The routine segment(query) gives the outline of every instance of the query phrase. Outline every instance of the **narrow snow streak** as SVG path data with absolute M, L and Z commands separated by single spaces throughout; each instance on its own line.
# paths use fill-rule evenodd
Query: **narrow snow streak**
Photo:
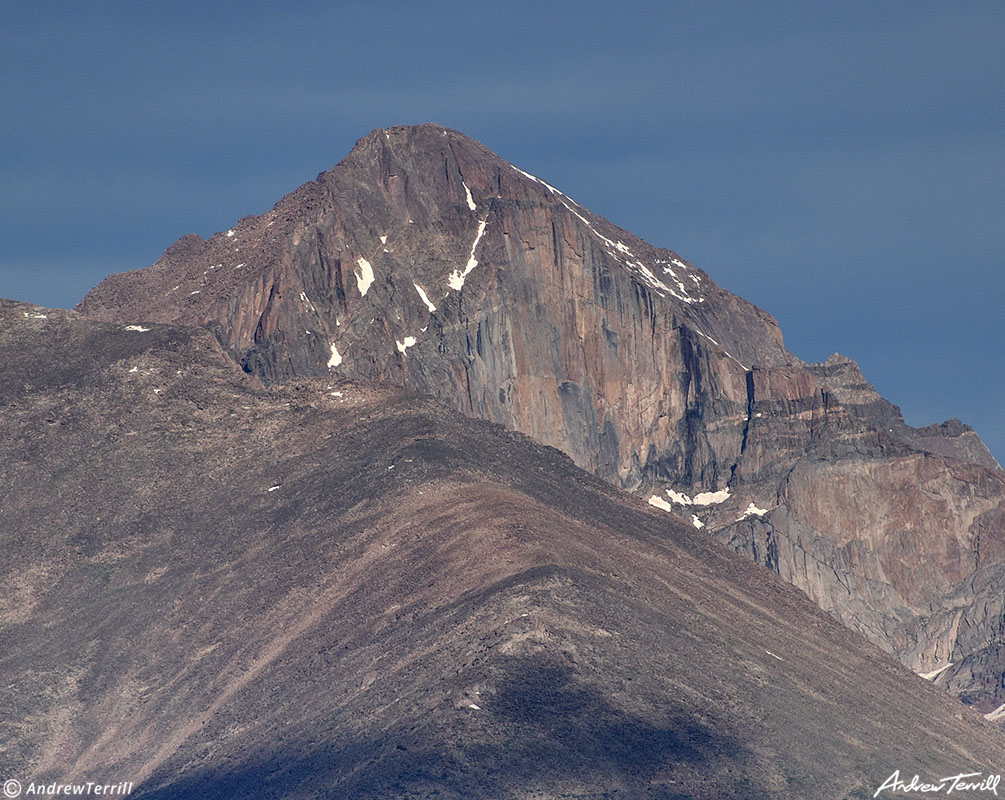
M 986 720 L 993 722 L 1005 717 L 1005 704 L 1003 704 L 993 711 L 985 715 L 984 716 Z
M 935 679 L 939 675 L 953 665 L 953 662 L 950 662 L 945 665 L 929 673 L 918 673 L 920 677 L 926 680 L 931 681 Z
M 374 281 L 374 274 L 371 264 L 363 257 L 357 258 L 358 271 L 354 271 L 357 281 L 358 288 L 362 296 L 365 296 L 368 290 Z
M 150 330 L 149 328 L 138 325 L 132 324 L 134 325 L 128 325 L 124 327 L 124 330 L 128 331 L 145 332 Z
M 671 274 L 680 291 L 674 290 L 656 277 L 652 270 L 635 257 L 630 248 L 620 240 L 614 241 L 600 233 L 589 220 L 570 206 L 566 199 L 579 206 L 579 204 L 539 178 L 518 168 L 511 164 L 512 168 L 529 179 L 544 186 L 550 191 L 558 196 L 563 205 L 581 221 L 586 225 L 588 229 L 604 243 L 611 255 L 631 271 L 640 274 L 644 281 L 662 297 L 666 293 L 687 304 L 704 303 L 704 297 L 691 297 L 684 284 L 671 269 L 665 268 L 665 272 Z M 673 263 L 682 268 L 688 268 L 680 259 L 672 258 L 669 262 L 657 260 L 657 264 Z M 635 260 L 625 260 L 621 256 L 628 256 Z M 697 286 L 699 280 L 691 276 Z
M 465 277 L 479 264 L 478 260 L 474 256 L 477 247 L 484 233 L 487 223 L 487 218 L 479 221 L 478 230 L 474 241 L 472 245 L 470 255 L 466 266 L 463 272 L 456 270 L 452 272 L 448 279 L 448 283 L 453 290 L 460 291 L 464 284 Z
M 466 201 L 468 206 L 471 211 L 475 211 L 477 207 L 473 199 L 469 188 L 466 183 L 462 181 L 463 186 L 466 194 Z
M 436 312 L 436 307 L 429 299 L 423 288 L 418 284 L 413 281 L 413 285 L 423 302 L 431 313 Z
M 720 348 L 725 355 L 738 364 L 746 371 L 749 372 L 750 368 L 745 365 L 729 352 L 724 350 L 720 344 L 716 340 L 699 330 L 694 329 L 696 333 L 705 338 Z

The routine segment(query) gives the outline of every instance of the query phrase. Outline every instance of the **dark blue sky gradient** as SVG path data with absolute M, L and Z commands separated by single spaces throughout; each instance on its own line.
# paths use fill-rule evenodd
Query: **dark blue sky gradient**
M 71 307 L 106 274 L 148 265 L 185 232 L 212 235 L 246 214 L 265 211 L 287 192 L 335 164 L 369 129 L 431 120 L 463 131 L 616 223 L 695 262 L 723 285 L 775 314 L 795 355 L 820 361 L 836 350 L 859 360 L 868 379 L 917 426 L 957 416 L 975 426 L 1000 460 L 1005 459 L 1005 337 L 1000 319 L 1005 289 L 1005 3 L 687 3 L 435 3 L 270 3 L 26 2 L 7 0 L 0 7 L 0 296 Z

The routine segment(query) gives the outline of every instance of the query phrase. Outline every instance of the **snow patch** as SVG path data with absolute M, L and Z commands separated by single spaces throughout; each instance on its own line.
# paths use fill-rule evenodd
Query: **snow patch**
M 374 274 L 371 264 L 362 256 L 357 259 L 358 270 L 354 273 L 356 277 L 358 288 L 362 296 L 365 296 L 368 290 L 374 281 Z
M 705 492 L 695 495 L 692 499 L 692 504 L 697 505 L 706 506 L 714 504 L 720 504 L 729 498 L 731 490 L 727 487 L 723 489 L 713 492 Z
M 235 234 L 235 230 L 233 229 L 229 229 L 226 233 L 227 238 L 232 238 Z
M 408 347 L 414 346 L 417 340 L 411 336 L 406 336 L 403 341 L 396 341 L 396 346 L 399 352 L 404 354 Z
M 648 503 L 653 506 L 668 512 L 672 512 L 673 508 L 670 504 L 657 495 L 654 495 L 649 498 Z
M 128 331 L 145 332 L 150 330 L 149 328 L 138 325 L 132 324 L 134 325 L 128 325 L 124 327 L 124 330 Z
M 382 245 L 387 243 L 387 235 L 382 235 L 379 237 Z
M 342 358 L 337 349 L 336 344 L 332 343 L 330 346 L 331 355 L 327 363 L 328 368 L 334 368 L 339 366 L 342 362 Z
M 466 266 L 463 272 L 455 270 L 448 278 L 448 283 L 450 287 L 456 291 L 460 291 L 463 286 L 465 278 L 478 264 L 478 260 L 474 256 L 477 246 L 484 233 L 487 223 L 487 219 L 479 220 L 479 224 L 475 239 L 472 245 L 470 255 Z
M 666 492 L 673 502 L 682 505 L 692 505 L 692 500 L 687 494 L 679 493 L 671 489 L 665 489 Z
M 267 492 L 273 492 L 281 488 L 281 485 L 273 485 L 267 489 Z
M 690 497 L 686 494 L 675 491 L 671 489 L 665 489 L 666 493 L 674 503 L 681 505 L 694 505 L 705 506 L 722 503 L 730 497 L 730 491 L 728 487 L 712 492 L 703 492 Z
M 468 707 L 474 710 L 481 710 L 481 707 L 476 704 L 472 703 L 470 703 Z
M 780 661 L 784 661 L 784 659 L 770 651 L 766 650 L 765 649 L 765 653 Z
M 469 188 L 466 183 L 462 181 L 466 196 L 466 201 L 468 206 L 471 211 L 475 211 L 477 207 L 473 199 Z
M 696 514 L 692 514 L 692 523 L 696 529 L 700 529 L 704 527 L 704 523 L 700 520 Z
M 413 281 L 413 285 L 423 302 L 431 313 L 436 312 L 436 307 L 429 299 L 422 287 Z
M 48 319 L 47 315 L 41 313 L 37 313 L 23 312 L 25 318 L 40 319 Z
M 762 509 L 756 506 L 755 502 L 750 502 L 748 506 L 739 519 L 741 520 L 752 516 L 763 517 L 771 509 Z
M 139 367 L 137 366 L 135 366 L 129 370 L 129 373 L 136 373 L 139 371 Z

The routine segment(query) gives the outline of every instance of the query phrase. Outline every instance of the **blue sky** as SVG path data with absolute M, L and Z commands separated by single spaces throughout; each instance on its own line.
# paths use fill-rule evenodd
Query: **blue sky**
M 822 360 L 836 350 L 858 360 L 869 380 L 917 426 L 956 416 L 977 428 L 1001 462 L 1005 457 L 1005 339 L 999 317 L 1005 298 L 1005 2 L 687 3 L 349 3 L 26 2 L 6 0 L 0 7 L 0 296 L 71 307 L 106 274 L 148 265 L 185 232 L 212 235 L 246 214 L 266 211 L 284 194 L 339 161 L 358 138 L 377 126 L 434 121 L 465 132 L 618 224 L 681 254 L 779 319 L 790 350 L 805 360 Z

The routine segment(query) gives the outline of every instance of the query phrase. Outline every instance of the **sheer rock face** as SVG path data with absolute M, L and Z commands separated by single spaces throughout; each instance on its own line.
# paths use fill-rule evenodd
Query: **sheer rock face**
M 579 206 L 575 201 L 454 131 L 428 125 L 374 131 L 338 165 L 284 198 L 274 209 L 206 240 L 185 236 L 147 270 L 111 276 L 85 298 L 78 310 L 95 319 L 193 323 L 207 326 L 244 369 L 269 383 L 322 375 L 388 382 L 439 397 L 468 414 L 514 428 L 569 454 L 578 466 L 648 498 L 787 578 L 825 608 L 921 672 L 955 662 L 938 680 L 946 682 L 962 668 L 954 688 L 985 711 L 1005 702 L 1001 662 L 985 655 L 1001 644 L 1002 619 L 990 591 L 999 581 L 1005 556 L 1005 475 L 975 433 L 957 420 L 917 430 L 905 425 L 898 409 L 879 396 L 851 360 L 836 355 L 823 364 L 805 364 L 785 350 L 773 317 L 717 286 L 710 277 L 672 252 L 654 247 Z M 960 665 L 977 652 L 985 654 L 973 668 Z

